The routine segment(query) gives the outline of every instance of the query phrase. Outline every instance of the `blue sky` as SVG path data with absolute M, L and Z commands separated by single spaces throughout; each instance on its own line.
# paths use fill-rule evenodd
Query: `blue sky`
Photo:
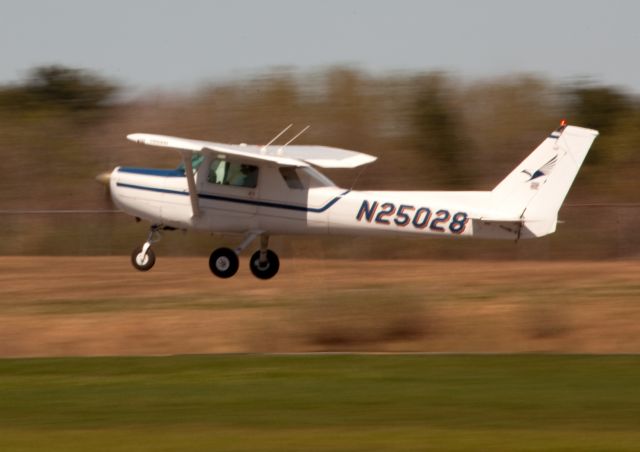
M 525 72 L 539 74 L 560 82 L 580 78 L 624 87 L 640 93 L 640 28 L 637 23 L 640 16 L 640 2 L 626 1 L 470 1 L 282 0 L 256 1 L 76 0 L 41 1 L 31 0 L 2 0 L 0 20 L 0 84 L 18 80 L 33 66 L 55 63 L 91 69 L 133 88 L 190 88 L 204 81 L 256 75 L 278 66 L 286 66 L 305 71 L 345 63 L 371 72 L 445 70 L 470 79 Z

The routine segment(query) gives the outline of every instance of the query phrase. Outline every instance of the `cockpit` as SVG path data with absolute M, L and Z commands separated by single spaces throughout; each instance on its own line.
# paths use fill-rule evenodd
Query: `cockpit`
M 207 176 L 207 182 L 215 184 L 251 188 L 256 188 L 258 183 L 259 166 L 215 158 L 210 161 Z M 306 190 L 314 188 L 329 187 L 335 187 L 334 182 L 324 175 L 312 167 L 280 166 L 277 170 L 288 188 L 292 190 Z M 194 172 L 202 165 L 205 160 L 205 155 L 201 153 L 193 153 L 191 161 Z M 184 173 L 185 171 L 185 166 L 182 162 L 175 170 Z

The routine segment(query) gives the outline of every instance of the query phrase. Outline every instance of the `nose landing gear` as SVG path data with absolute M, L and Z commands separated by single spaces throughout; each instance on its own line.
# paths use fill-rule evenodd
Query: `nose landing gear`
M 155 259 L 155 254 L 151 248 L 151 245 L 158 242 L 161 238 L 161 232 L 162 227 L 159 225 L 151 225 L 149 233 L 146 242 L 141 246 L 134 249 L 131 255 L 131 260 L 133 267 L 140 271 L 148 271 L 154 266 L 156 258 Z
M 145 252 L 144 246 L 142 246 L 134 249 L 131 256 L 131 260 L 132 264 L 137 270 L 142 271 L 148 271 L 154 266 L 155 262 L 155 254 L 152 249 L 148 248 Z

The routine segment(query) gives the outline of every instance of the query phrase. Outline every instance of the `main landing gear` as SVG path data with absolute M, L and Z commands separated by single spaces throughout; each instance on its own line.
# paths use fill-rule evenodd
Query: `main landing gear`
M 268 248 L 269 236 L 265 234 L 249 233 L 240 245 L 234 249 L 222 247 L 213 251 L 209 259 L 209 266 L 212 273 L 221 278 L 229 278 L 235 275 L 239 268 L 239 255 L 260 235 L 260 249 L 252 255 L 249 264 L 252 274 L 259 279 L 269 279 L 275 276 L 279 269 L 279 259 L 276 253 Z M 139 271 L 149 271 L 155 263 L 155 254 L 151 248 L 153 244 L 158 242 L 161 238 L 161 231 L 174 229 L 160 225 L 152 225 L 145 243 L 141 246 L 134 249 L 131 256 L 132 265 Z
M 239 267 L 239 262 L 238 255 L 252 243 L 259 234 L 251 233 L 245 237 L 243 242 L 233 250 L 226 248 L 219 248 L 213 251 L 209 260 L 209 265 L 213 274 L 221 278 L 228 278 L 236 274 Z M 253 275 L 260 279 L 269 279 L 276 275 L 279 269 L 279 259 L 276 253 L 268 248 L 269 235 L 260 234 L 260 249 L 253 254 L 249 262 L 250 269 Z
M 276 275 L 279 269 L 279 259 L 276 253 L 269 249 L 268 248 L 268 236 L 261 235 L 261 244 L 260 249 L 253 254 L 249 263 L 252 274 L 260 279 L 269 279 Z
M 235 275 L 239 267 L 239 261 L 238 256 L 235 251 L 225 247 L 214 250 L 212 253 L 209 260 L 209 267 L 213 274 L 221 278 L 229 278 Z

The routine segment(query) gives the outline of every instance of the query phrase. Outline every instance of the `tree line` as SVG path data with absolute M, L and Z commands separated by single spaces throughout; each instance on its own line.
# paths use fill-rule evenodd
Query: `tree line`
M 315 73 L 278 69 L 234 80 L 212 81 L 184 91 L 151 90 L 133 95 L 124 87 L 92 71 L 60 66 L 35 67 L 22 81 L 0 86 L 0 150 L 5 171 L 0 192 L 1 209 L 50 208 L 108 208 L 103 188 L 92 182 L 95 175 L 118 165 L 171 166 L 177 164 L 177 155 L 143 149 L 125 141 L 125 135 L 134 132 L 159 133 L 220 141 L 265 143 L 286 125 L 294 122 L 299 129 L 310 124 L 311 129 L 300 137 L 299 143 L 334 145 L 380 156 L 375 164 L 360 171 L 333 171 L 328 175 L 341 185 L 363 189 L 490 189 L 565 119 L 570 123 L 601 131 L 568 200 L 573 203 L 640 203 L 637 178 L 640 165 L 640 103 L 637 96 L 623 88 L 579 80 L 560 83 L 527 74 L 472 81 L 445 72 L 373 74 L 348 67 L 332 67 Z M 21 228 L 29 238 L 39 238 L 30 246 L 8 242 L 0 247 L 0 253 L 59 252 L 71 239 L 60 240 L 50 226 L 63 224 L 61 219 L 24 220 L 13 218 L 6 220 L 5 235 Z M 130 228 L 118 236 L 119 220 L 86 221 L 96 227 L 82 232 L 94 253 L 108 252 L 106 248 L 93 245 L 108 233 L 110 249 L 118 250 L 138 229 Z M 616 255 L 637 252 L 637 246 L 621 252 L 621 233 L 638 225 L 637 213 L 625 211 L 616 222 L 616 237 L 600 248 Z M 196 239 L 188 249 L 197 250 L 201 239 Z

